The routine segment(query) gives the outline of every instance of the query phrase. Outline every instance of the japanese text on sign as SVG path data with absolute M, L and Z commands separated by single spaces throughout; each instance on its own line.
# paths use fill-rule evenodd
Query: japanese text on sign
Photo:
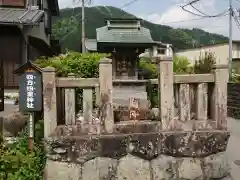
M 35 101 L 34 97 L 34 93 L 35 87 L 34 88 L 35 81 L 34 83 L 35 76 L 32 74 L 26 74 L 27 86 L 26 84 L 27 97 L 26 95 L 27 108 L 32 109 L 34 108 L 34 101 Z

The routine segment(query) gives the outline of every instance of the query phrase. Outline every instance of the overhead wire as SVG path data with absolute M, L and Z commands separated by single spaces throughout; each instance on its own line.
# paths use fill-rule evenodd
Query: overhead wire
M 229 14 L 227 13 L 225 14 L 221 15 L 223 16 L 213 17 L 203 17 L 190 19 L 186 20 L 176 21 L 166 22 L 162 22 L 162 24 L 168 24 L 179 23 L 186 22 L 195 21 L 202 20 L 210 18 L 217 18 L 221 17 L 226 16 Z
M 237 16 L 233 10 L 232 13 L 232 14 L 235 22 L 238 28 L 240 29 L 240 23 Z
M 139 0 L 132 0 L 128 2 L 123 5 L 120 9 L 122 9 L 133 4 L 134 3 L 138 1 Z
M 205 13 L 199 10 L 194 6 L 191 4 L 189 5 L 198 12 L 206 16 L 210 16 Z
M 202 20 L 208 18 L 214 18 L 228 15 L 225 13 L 229 11 L 227 10 L 225 11 L 215 15 L 209 15 L 201 11 L 194 6 L 192 5 L 195 3 L 201 1 L 199 0 L 194 0 L 180 7 L 187 12 L 200 17 L 200 18 L 186 20 L 180 21 L 176 21 L 164 23 L 165 24 L 179 23 L 184 22 L 193 21 Z M 140 0 L 131 0 L 123 5 L 120 9 L 123 9 Z M 184 8 L 190 5 L 194 10 L 202 14 L 198 14 Z M 60 39 L 65 39 L 66 37 L 67 36 L 75 31 L 75 29 L 74 29 L 71 31 L 62 38 Z M 77 20 L 76 17 L 77 17 L 81 14 L 74 15 L 72 14 L 71 18 L 74 18 L 72 19 Z M 105 15 L 108 15 L 104 12 L 102 12 L 100 8 L 96 8 L 100 11 L 99 12 Z M 125 14 L 122 18 L 126 16 L 129 14 Z M 73 8 L 73 12 L 74 14 L 74 9 L 76 8 Z M 79 25 L 81 24 L 80 22 Z M 89 0 L 88 2 L 90 2 Z
M 201 0 L 194 0 L 192 1 L 191 1 L 188 3 L 182 6 L 179 7 L 183 8 L 181 9 L 191 14 L 196 16 L 209 18 L 223 16 L 221 15 L 226 15 L 224 14 L 230 10 L 226 10 L 220 13 L 213 15 L 209 15 L 203 12 L 195 7 L 194 4 L 200 1 Z M 190 6 L 196 11 L 199 13 L 201 14 L 198 14 L 187 9 L 185 8 L 187 7 Z
M 203 18 L 206 17 L 206 18 L 217 17 L 228 15 L 231 13 L 234 19 L 236 25 L 240 30 L 240 22 L 237 15 L 236 14 L 233 9 L 229 9 L 221 13 L 214 15 L 208 15 L 205 13 L 196 8 L 193 4 L 200 1 L 201 0 L 196 0 L 192 1 L 183 6 L 181 6 L 182 9 L 187 12 L 194 15 L 199 16 Z M 194 10 L 195 10 L 200 13 L 202 14 L 197 14 L 186 9 L 184 8 L 190 5 Z M 240 3 L 240 0 L 236 0 L 236 1 Z M 228 14 L 226 14 L 226 12 L 230 12 Z
M 123 5 L 120 9 L 123 11 L 125 11 L 123 9 L 129 6 L 138 1 L 140 0 L 132 0 L 128 2 Z M 123 18 L 131 14 L 125 14 L 121 17 Z
M 240 0 L 235 0 L 239 3 L 240 3 Z

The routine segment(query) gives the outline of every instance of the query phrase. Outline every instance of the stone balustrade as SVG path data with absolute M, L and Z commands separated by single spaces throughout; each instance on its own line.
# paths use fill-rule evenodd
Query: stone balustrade
M 110 59 L 104 59 L 100 61 L 99 68 L 99 79 L 79 79 L 73 78 L 72 81 L 57 78 L 56 81 L 53 71 L 43 76 L 43 84 L 47 85 L 44 92 L 44 107 L 45 135 L 47 158 L 48 156 L 45 173 L 45 180 L 160 180 L 230 180 L 231 177 L 227 159 L 225 153 L 230 134 L 226 129 L 227 125 L 226 107 L 227 97 L 227 81 L 228 75 L 226 66 L 217 66 L 211 74 L 199 75 L 174 75 L 172 57 L 161 56 L 154 59 L 158 65 L 159 75 L 159 79 L 153 83 L 158 84 L 159 92 L 159 120 L 151 121 L 148 120 L 138 121 L 139 120 L 114 122 L 112 66 Z M 66 111 L 66 124 L 57 126 L 56 110 L 54 105 L 56 97 L 54 92 L 57 87 L 63 87 L 64 83 L 71 87 L 79 86 L 85 89 L 84 98 L 84 115 L 83 122 L 78 124 L 69 112 L 73 113 L 72 107 Z M 90 88 L 98 88 L 99 117 L 92 117 L 91 95 Z M 193 109 L 191 90 L 192 86 L 197 97 L 192 99 L 194 99 L 195 104 Z M 65 99 L 68 103 L 73 101 L 68 98 L 75 99 L 73 94 Z M 196 118 L 191 118 L 191 112 L 195 108 Z M 178 112 L 176 112 L 175 104 L 178 104 Z M 73 93 L 68 88 L 67 93 Z

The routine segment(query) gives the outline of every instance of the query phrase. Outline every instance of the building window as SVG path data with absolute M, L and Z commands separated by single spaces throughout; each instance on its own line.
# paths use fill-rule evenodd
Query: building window
M 16 7 L 25 7 L 25 1 L 27 0 L 0 0 L 0 6 L 13 7 L 11 6 Z
M 157 50 L 157 53 L 160 54 L 165 54 L 165 49 L 161 48 Z

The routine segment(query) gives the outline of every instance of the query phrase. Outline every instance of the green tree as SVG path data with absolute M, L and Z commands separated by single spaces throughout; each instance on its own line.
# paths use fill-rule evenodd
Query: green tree
M 192 48 L 195 39 L 195 47 L 198 47 L 202 45 L 212 44 L 213 40 L 215 44 L 225 42 L 229 39 L 221 35 L 209 33 L 199 29 L 174 29 L 169 26 L 154 24 L 150 22 L 142 20 L 142 25 L 150 30 L 153 40 L 172 44 L 177 50 L 181 49 Z M 61 9 L 59 17 L 53 17 L 53 35 L 61 39 L 64 37 L 61 41 L 61 44 L 64 50 L 65 48 L 77 51 L 80 51 L 81 43 L 81 6 L 73 9 L 69 8 L 67 9 Z M 106 25 L 104 20 L 107 18 L 118 17 L 123 17 L 127 18 L 135 16 L 128 13 L 120 9 L 114 7 L 108 6 L 96 6 L 92 7 L 86 7 L 85 9 L 86 21 L 85 25 L 86 33 L 86 38 L 96 38 L 96 28 Z M 77 30 L 73 29 L 77 26 Z M 76 26 L 72 25 L 76 23 Z M 66 36 L 61 36 L 66 34 Z M 57 23 L 57 25 L 54 24 Z
M 176 47 L 176 49 L 180 49 L 180 46 L 182 50 L 183 49 L 189 47 L 191 44 L 192 46 L 192 37 L 187 34 L 186 32 L 181 29 L 171 29 L 168 34 L 171 40 Z

